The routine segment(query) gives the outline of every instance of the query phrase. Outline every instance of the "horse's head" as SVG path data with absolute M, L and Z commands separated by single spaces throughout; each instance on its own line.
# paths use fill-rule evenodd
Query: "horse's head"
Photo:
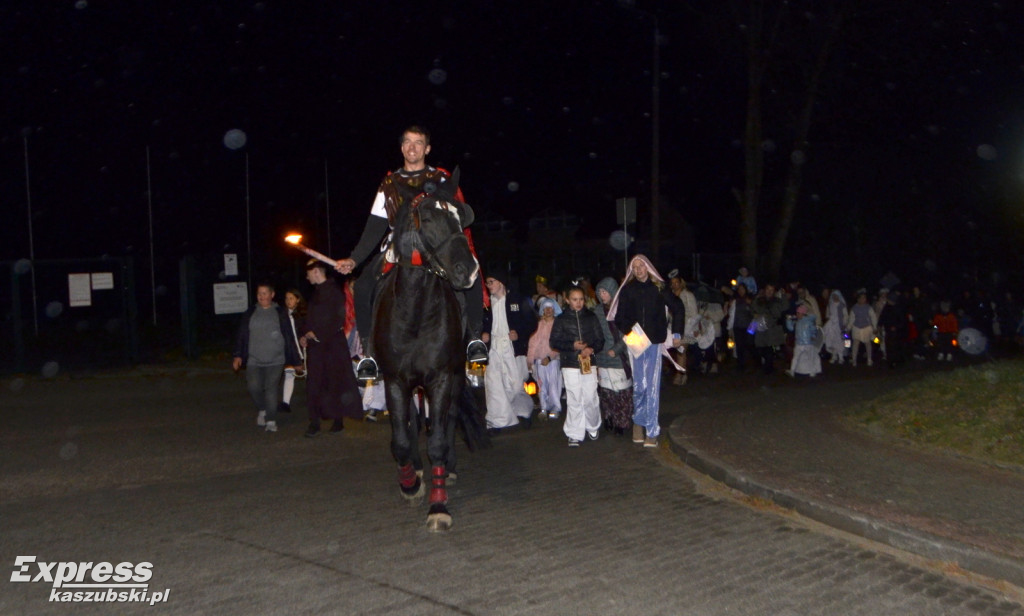
M 436 186 L 425 186 L 425 192 L 399 210 L 394 231 L 394 248 L 400 264 L 422 265 L 451 283 L 455 288 L 468 288 L 474 284 L 479 272 L 479 266 L 469 247 L 468 241 L 462 230 L 473 221 L 473 211 L 467 204 L 459 202 L 455 197 L 460 170 L 456 169 L 451 179 Z

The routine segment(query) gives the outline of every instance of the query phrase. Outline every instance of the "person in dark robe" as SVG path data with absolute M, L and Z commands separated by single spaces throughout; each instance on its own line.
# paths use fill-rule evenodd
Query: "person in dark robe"
M 327 276 L 327 267 L 316 259 L 307 263 L 307 278 L 315 288 L 310 300 L 300 342 L 307 352 L 307 402 L 310 424 L 304 436 L 312 438 L 320 433 L 322 420 L 329 419 L 333 420 L 330 433 L 340 433 L 344 428 L 343 417 L 362 418 L 362 402 L 351 361 L 351 356 L 344 331 L 346 316 L 345 296 L 336 280 Z

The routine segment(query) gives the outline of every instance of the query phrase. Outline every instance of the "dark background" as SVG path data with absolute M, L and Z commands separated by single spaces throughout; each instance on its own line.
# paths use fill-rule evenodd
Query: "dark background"
M 693 228 L 696 252 L 738 253 L 738 212 L 731 189 L 742 186 L 747 53 L 744 48 L 742 2 L 364 3 L 73 1 L 6 3 L 0 10 L 0 198 L 6 215 L 0 238 L 0 260 L 27 258 L 26 140 L 35 256 L 40 259 L 132 254 L 148 264 L 147 146 L 149 150 L 156 259 L 171 266 L 184 254 L 246 253 L 246 155 L 255 267 L 262 270 L 296 259 L 280 240 L 285 231 L 301 230 L 312 246 L 327 252 L 326 211 L 330 204 L 331 254 L 344 257 L 357 239 L 382 172 L 399 165 L 398 137 L 405 126 L 420 122 L 433 130 L 432 164 L 462 168 L 464 192 L 482 220 L 508 219 L 524 230 L 529 217 L 562 209 L 583 217 L 581 236 L 604 237 L 615 227 L 614 199 L 637 196 L 644 235 L 650 197 L 652 32 L 656 14 L 661 34 L 660 120 L 662 205 L 680 213 Z M 813 284 L 872 285 L 889 269 L 908 282 L 927 277 L 954 285 L 1001 287 L 1018 285 L 1024 165 L 1022 11 L 1018 2 L 857 2 L 823 78 L 796 220 L 787 250 L 785 272 Z M 760 217 L 764 251 L 791 151 L 789 116 L 800 99 L 801 68 L 813 59 L 828 2 L 793 1 L 782 49 L 774 60 L 765 103 L 765 208 Z M 222 143 L 228 129 L 242 129 L 249 141 L 235 152 Z

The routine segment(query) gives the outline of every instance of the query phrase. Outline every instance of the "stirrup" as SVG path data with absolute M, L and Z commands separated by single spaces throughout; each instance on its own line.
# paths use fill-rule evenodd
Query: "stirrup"
M 376 361 L 371 357 L 364 357 L 358 362 L 356 369 L 356 376 L 359 381 L 368 382 L 374 381 L 379 379 L 379 371 Z
M 467 362 L 476 363 L 486 364 L 488 361 L 488 354 L 486 346 L 481 340 L 475 339 L 469 343 L 466 350 L 467 354 Z

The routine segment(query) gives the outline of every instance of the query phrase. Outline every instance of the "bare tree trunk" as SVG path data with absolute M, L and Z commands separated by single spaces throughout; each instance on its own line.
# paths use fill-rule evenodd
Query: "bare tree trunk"
M 829 26 L 828 34 L 820 50 L 809 80 L 803 107 L 795 127 L 795 135 L 780 213 L 769 250 L 768 261 L 768 274 L 770 279 L 777 279 L 780 274 L 786 244 L 796 210 L 796 206 L 802 183 L 802 171 L 809 144 L 808 139 L 814 107 L 817 99 L 820 79 L 827 65 L 835 39 L 840 29 L 843 18 L 843 10 L 837 10 Z
M 750 5 L 750 17 L 747 34 L 748 70 L 748 91 L 744 145 L 745 171 L 745 184 L 743 192 L 735 191 L 740 211 L 740 244 L 745 265 L 756 272 L 758 253 L 757 222 L 763 179 L 764 165 L 762 111 L 762 90 L 766 66 L 767 53 L 762 49 L 764 10 L 762 0 L 754 0 Z

